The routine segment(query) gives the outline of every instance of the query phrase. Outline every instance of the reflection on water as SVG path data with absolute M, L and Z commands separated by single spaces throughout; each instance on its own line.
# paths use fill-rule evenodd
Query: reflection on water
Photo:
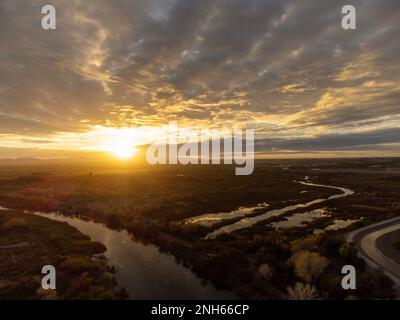
M 197 216 L 190 218 L 185 221 L 187 223 L 195 223 L 203 225 L 208 227 L 220 222 L 226 220 L 243 217 L 253 213 L 257 210 L 265 208 L 269 206 L 267 203 L 261 203 L 256 206 L 252 207 L 241 207 L 238 209 L 230 212 L 216 213 L 210 213 Z
M 109 259 L 110 263 L 116 266 L 116 272 L 115 276 L 119 285 L 128 289 L 132 299 L 235 299 L 234 295 L 226 291 L 221 291 L 217 289 L 209 283 L 205 283 L 193 273 L 190 269 L 178 264 L 173 256 L 169 254 L 161 253 L 157 247 L 153 245 L 145 245 L 133 240 L 127 231 L 117 231 L 109 229 L 105 225 L 89 221 L 85 221 L 76 217 L 67 217 L 54 213 L 49 214 L 41 213 L 34 213 L 53 220 L 65 222 L 74 227 L 84 234 L 88 236 L 93 240 L 102 243 L 107 249 L 105 256 Z
M 271 223 L 268 225 L 276 229 L 281 229 L 295 227 L 300 227 L 304 226 L 305 223 L 308 223 L 316 219 L 329 216 L 328 212 L 327 212 L 326 208 L 319 208 L 321 209 L 317 209 L 307 212 L 294 214 L 293 216 L 287 217 L 284 220 Z
M 282 215 L 283 214 L 297 209 L 304 208 L 327 201 L 327 200 L 336 199 L 348 196 L 354 193 L 352 190 L 345 188 L 317 184 L 306 182 L 298 182 L 304 185 L 311 186 L 322 187 L 340 190 L 342 193 L 335 195 L 330 196 L 327 198 L 313 200 L 305 203 L 294 205 L 288 206 L 284 208 L 271 210 L 263 214 L 253 217 L 246 218 L 242 219 L 237 222 L 217 229 L 210 233 L 206 235 L 205 239 L 214 239 L 218 236 L 222 234 L 229 233 L 251 227 L 257 223 L 270 218 Z
M 334 231 L 346 228 L 353 224 L 362 220 L 362 218 L 358 219 L 349 219 L 345 220 L 335 219 L 332 224 L 329 225 L 323 229 L 318 229 L 314 230 L 314 233 L 318 234 L 327 231 Z

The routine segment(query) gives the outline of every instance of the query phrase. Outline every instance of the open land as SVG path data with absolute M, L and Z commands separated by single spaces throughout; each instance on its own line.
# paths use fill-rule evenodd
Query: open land
M 379 221 L 400 216 L 400 158 L 373 158 L 369 159 L 333 159 L 257 160 L 253 176 L 235 176 L 233 166 L 180 166 L 103 168 L 38 164 L 34 166 L 0 166 L 0 205 L 11 209 L 60 213 L 105 223 L 109 228 L 129 230 L 140 242 L 156 244 L 161 251 L 171 253 L 182 263 L 189 266 L 202 278 L 210 281 L 218 288 L 229 290 L 241 298 L 264 299 L 304 299 L 311 298 L 334 299 L 392 299 L 397 297 L 391 280 L 378 270 L 371 269 L 357 255 L 357 249 L 344 240 L 348 232 Z M 249 213 L 246 217 L 258 216 L 268 211 L 341 194 L 338 190 L 299 184 L 306 179 L 312 183 L 352 189 L 354 194 L 297 209 L 260 221 L 253 226 L 205 240 L 206 235 L 219 228 L 239 221 L 242 217 L 233 217 L 208 226 L 194 223 L 187 223 L 188 219 L 207 213 L 231 212 L 241 207 L 254 207 L 261 203 L 269 204 Z M 347 264 L 355 265 L 357 272 L 357 290 L 347 291 L 341 288 L 341 267 Z M 325 210 L 323 214 L 298 225 L 275 229 L 273 224 L 297 215 L 314 210 Z M 85 259 L 101 250 L 92 245 L 83 249 L 71 242 L 72 235 L 65 234 L 59 241 L 66 244 L 60 246 L 63 250 L 78 251 Z M 44 220 L 20 212 L 32 233 L 32 237 Z M 69 255 L 57 247 L 37 255 L 53 260 Z M 19 259 L 31 259 L 26 251 L 32 252 L 26 245 L 11 249 Z M 398 256 L 398 233 L 386 250 Z M 14 268 L 9 259 L 1 259 L 3 275 Z M 35 242 L 27 237 L 10 241 L 1 238 L 1 244 Z M 7 279 L 20 283 L 20 271 Z M 110 299 L 117 296 L 113 293 L 111 284 L 107 285 Z M 75 297 L 93 297 L 84 290 Z M 26 297 L 34 297 L 33 291 L 26 290 Z M 0 222 L 9 214 L 1 211 Z M 65 289 L 65 298 L 73 291 Z M 0 254 L 6 254 L 6 249 L 0 249 Z M 335 222 L 343 226 L 335 229 Z M 1 237 L 7 237 L 2 231 Z

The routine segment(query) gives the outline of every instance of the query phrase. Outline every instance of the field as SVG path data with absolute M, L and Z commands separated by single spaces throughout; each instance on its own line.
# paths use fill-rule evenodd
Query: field
M 201 278 L 212 281 L 217 287 L 229 290 L 243 298 L 265 299 L 310 298 L 335 299 L 393 299 L 396 294 L 389 279 L 380 272 L 369 269 L 357 255 L 356 249 L 345 242 L 344 236 L 350 231 L 368 224 L 400 215 L 400 158 L 382 158 L 378 159 L 345 159 L 259 160 L 252 176 L 235 176 L 233 167 L 218 166 L 134 167 L 113 168 L 105 167 L 54 166 L 50 164 L 38 164 L 34 166 L 0 166 L 0 205 L 11 209 L 50 212 L 55 211 L 105 223 L 109 228 L 129 230 L 139 241 L 155 244 L 163 251 L 170 252 L 181 262 L 192 267 Z M 251 227 L 204 241 L 206 235 L 217 228 L 236 222 L 241 218 L 226 219 L 212 226 L 188 223 L 186 219 L 208 213 L 228 212 L 244 206 L 250 207 L 266 202 L 269 206 L 250 213 L 248 217 L 259 215 L 267 211 L 331 196 L 340 193 L 335 189 L 303 185 L 296 181 L 304 181 L 306 176 L 313 183 L 349 188 L 354 191 L 353 195 L 299 208 L 258 223 Z M 56 237 L 59 245 L 48 249 L 46 253 L 37 252 L 34 259 L 52 259 L 79 254 L 86 258 L 102 249 L 82 238 L 78 246 L 71 239 L 79 236 L 71 230 L 64 230 L 61 236 L 48 233 L 52 237 Z M 279 222 L 300 213 L 306 213 L 315 210 L 323 210 L 324 214 L 299 225 L 277 229 L 270 223 Z M 352 263 L 357 269 L 357 290 L 349 292 L 341 289 L 341 266 Z M 42 228 L 49 230 L 69 229 L 64 224 L 62 228 L 54 222 L 47 226 L 43 219 L 27 214 L 18 213 L 26 221 L 33 238 L 36 231 Z M 23 246 L 14 252 L 13 256 L 28 262 L 32 258 Z M 98 283 L 105 282 L 108 289 L 106 297 L 117 298 L 109 279 L 96 277 Z M 66 288 L 64 297 L 93 297 L 91 292 L 76 293 Z M 7 274 L 12 259 L 1 257 L 1 274 Z M 9 277 L 15 282 L 21 282 L 21 270 L 15 268 L 15 274 Z M 349 221 L 353 223 L 333 229 L 334 221 Z M 9 243 L 8 235 L 2 230 L 0 240 L 4 243 Z M 2 210 L 0 224 L 11 217 Z M 82 268 L 80 277 L 87 272 Z M 13 239 L 14 242 L 30 240 Z M 18 288 L 18 294 L 25 290 Z

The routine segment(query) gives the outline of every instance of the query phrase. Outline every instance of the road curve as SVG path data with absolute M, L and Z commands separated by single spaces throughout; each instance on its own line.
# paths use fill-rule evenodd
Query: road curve
M 400 229 L 400 217 L 394 218 L 380 222 L 351 232 L 346 238 L 347 242 L 354 243 L 357 247 L 359 251 L 359 256 L 363 258 L 367 263 L 370 266 L 374 268 L 382 268 L 385 274 L 393 280 L 396 286 L 400 288 L 400 265 L 381 252 L 377 245 L 377 240 L 384 235 Z

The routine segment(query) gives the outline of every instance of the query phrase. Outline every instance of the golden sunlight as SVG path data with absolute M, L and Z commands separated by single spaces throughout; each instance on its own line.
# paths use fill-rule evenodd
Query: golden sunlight
M 138 140 L 137 131 L 128 129 L 103 128 L 100 135 L 96 135 L 98 139 L 96 140 L 102 145 L 97 149 L 109 152 L 115 157 L 122 160 L 126 160 L 131 158 L 135 156 L 137 149 L 134 147 L 138 144 Z
M 124 143 L 119 143 L 109 149 L 110 153 L 114 156 L 121 159 L 128 159 L 132 158 L 135 154 L 137 150 L 132 146 Z

